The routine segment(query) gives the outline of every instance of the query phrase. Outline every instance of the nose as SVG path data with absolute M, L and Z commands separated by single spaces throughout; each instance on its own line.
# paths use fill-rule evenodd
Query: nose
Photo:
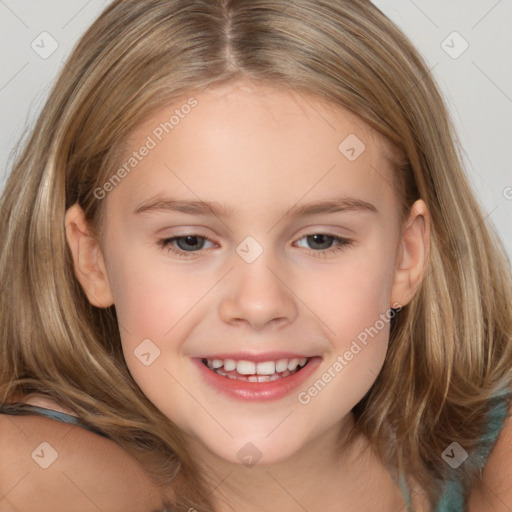
M 297 315 L 297 307 L 291 284 L 285 272 L 279 272 L 275 264 L 269 265 L 270 261 L 265 257 L 266 251 L 254 262 L 249 264 L 243 261 L 238 262 L 227 278 L 228 282 L 224 290 L 219 307 L 219 313 L 222 320 L 227 323 L 236 326 L 246 324 L 254 330 L 261 330 L 269 326 L 282 327 L 287 324 L 294 321 Z

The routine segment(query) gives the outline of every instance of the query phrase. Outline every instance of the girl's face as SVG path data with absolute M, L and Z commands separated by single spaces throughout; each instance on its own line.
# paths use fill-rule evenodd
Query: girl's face
M 95 193 L 105 201 L 106 219 L 98 263 L 100 271 L 82 280 L 91 302 L 104 306 L 115 302 L 126 363 L 137 384 L 158 409 L 214 455 L 236 463 L 270 463 L 283 460 L 330 432 L 337 431 L 351 419 L 350 411 L 374 383 L 386 356 L 392 305 L 395 309 L 406 303 L 419 279 L 428 225 L 421 200 L 404 226 L 399 223 L 399 198 L 383 141 L 350 113 L 306 95 L 242 83 L 208 90 L 160 112 L 132 133 L 119 173 Z M 220 375 L 200 362 L 204 359 L 217 367 L 229 376 Z M 293 375 L 284 367 L 295 368 L 309 358 L 306 366 Z M 258 372 L 268 377 L 257 378 L 244 376 Z

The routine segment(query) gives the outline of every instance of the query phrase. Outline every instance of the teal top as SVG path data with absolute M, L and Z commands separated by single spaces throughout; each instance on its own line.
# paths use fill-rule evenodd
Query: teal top
M 451 466 L 450 479 L 444 485 L 441 495 L 432 512 L 461 512 L 466 509 L 466 495 L 461 481 L 457 476 L 457 467 L 464 463 L 465 457 L 470 458 L 473 463 L 477 468 L 482 469 L 485 465 L 500 432 L 503 426 L 508 413 L 508 406 L 507 399 L 512 394 L 507 390 L 497 395 L 496 400 L 489 413 L 488 420 L 488 429 L 481 439 L 481 444 L 479 450 L 474 453 L 468 454 L 458 444 L 453 448 L 451 444 L 443 454 L 451 459 L 455 462 Z M 407 505 L 407 512 L 414 512 L 411 503 L 411 496 L 402 474 L 399 479 L 399 483 Z
M 107 434 L 96 428 L 84 422 L 80 418 L 57 411 L 28 404 L 15 404 L 14 406 L 8 405 L 0 406 L 0 414 L 17 415 L 28 415 L 33 414 L 42 416 L 62 422 L 75 425 L 90 431 L 107 438 L 111 438 Z
M 447 457 L 453 458 L 455 462 L 450 479 L 445 484 L 439 500 L 432 512 L 460 512 L 466 509 L 466 499 L 463 487 L 457 476 L 456 467 L 458 463 L 463 464 L 463 458 L 468 455 L 478 468 L 483 468 L 501 430 L 508 413 L 507 399 L 510 395 L 510 391 L 505 391 L 496 396 L 496 401 L 489 413 L 488 424 L 488 429 L 482 438 L 482 442 L 478 452 L 467 455 L 465 451 L 458 445 L 449 451 Z M 77 417 L 56 411 L 27 404 L 20 406 L 12 407 L 6 406 L 0 407 L 0 414 L 14 414 L 18 415 L 33 414 L 41 415 L 59 421 L 76 425 L 108 438 L 106 434 L 85 423 Z M 399 483 L 407 505 L 407 512 L 414 512 L 411 502 L 411 496 L 402 474 L 399 478 Z M 164 508 L 161 512 L 172 512 Z M 455 460 L 457 455 L 460 460 Z

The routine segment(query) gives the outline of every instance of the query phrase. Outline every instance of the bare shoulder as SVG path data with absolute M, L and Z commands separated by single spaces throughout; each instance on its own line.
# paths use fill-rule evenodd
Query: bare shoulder
M 477 481 L 470 495 L 468 504 L 469 508 L 469 512 L 478 512 L 484 510 L 488 512 L 509 512 L 512 508 L 512 418 L 510 415 L 506 420 L 483 470 L 482 474 L 482 478 Z
M 163 495 L 137 461 L 113 441 L 77 426 L 34 415 L 19 416 L 0 415 L 0 512 L 30 511 L 55 512 L 72 510 L 76 512 L 121 512 L 150 512 L 162 509 Z

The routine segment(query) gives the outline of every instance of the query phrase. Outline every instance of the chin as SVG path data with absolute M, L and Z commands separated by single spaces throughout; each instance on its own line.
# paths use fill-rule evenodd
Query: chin
M 215 456 L 229 463 L 249 467 L 256 465 L 268 465 L 283 462 L 299 452 L 305 444 L 298 439 L 290 439 L 290 436 L 285 436 L 286 442 L 278 436 L 273 434 L 261 434 L 252 436 L 244 435 L 238 437 L 225 439 L 220 443 L 218 438 L 204 440 L 196 437 L 196 441 Z

